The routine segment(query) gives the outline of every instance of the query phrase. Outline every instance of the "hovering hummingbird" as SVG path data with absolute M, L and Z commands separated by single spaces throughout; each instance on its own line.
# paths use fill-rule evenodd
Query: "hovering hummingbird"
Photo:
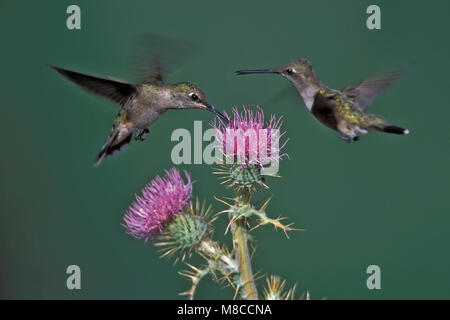
M 122 151 L 130 142 L 134 133 L 134 139 L 142 141 L 146 139 L 149 133 L 149 127 L 165 112 L 170 109 L 201 109 L 211 111 L 225 121 L 228 120 L 216 109 L 210 105 L 206 96 L 199 86 L 191 82 L 168 83 L 163 80 L 161 68 L 155 68 L 155 72 L 147 79 L 140 83 L 129 83 L 72 71 L 52 66 L 56 71 L 82 88 L 92 93 L 105 97 L 118 104 L 120 108 L 104 144 L 97 156 L 95 164 L 97 167 L 103 159 Z
M 242 70 L 236 71 L 237 75 L 260 73 L 272 73 L 279 74 L 290 81 L 300 94 L 308 110 L 321 122 L 328 127 L 340 133 L 342 139 L 348 142 L 354 141 L 358 141 L 360 136 L 368 133 L 373 130 L 396 134 L 407 135 L 409 130 L 392 125 L 385 121 L 381 116 L 373 114 L 366 114 L 366 110 L 377 96 L 391 85 L 398 77 L 402 73 L 401 70 L 366 79 L 354 85 L 345 88 L 341 90 L 336 90 L 329 88 L 319 80 L 310 62 L 304 59 L 297 59 L 282 67 L 273 69 L 247 70 Z

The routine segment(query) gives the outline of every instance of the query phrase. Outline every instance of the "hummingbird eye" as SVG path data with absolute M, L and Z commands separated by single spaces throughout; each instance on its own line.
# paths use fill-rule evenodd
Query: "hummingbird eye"
M 292 68 L 288 68 L 286 71 L 286 73 L 290 75 L 294 73 L 294 70 Z
M 192 100 L 197 101 L 198 99 L 198 95 L 194 93 L 190 93 L 189 96 L 190 96 Z

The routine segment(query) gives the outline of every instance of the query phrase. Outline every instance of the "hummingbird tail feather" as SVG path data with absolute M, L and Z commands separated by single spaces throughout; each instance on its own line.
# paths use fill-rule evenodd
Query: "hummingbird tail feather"
M 379 131 L 394 134 L 405 135 L 409 134 L 409 130 L 404 128 L 399 127 L 394 125 L 383 124 L 381 125 L 374 126 L 375 129 Z
M 131 133 L 121 140 L 118 140 L 119 132 L 117 131 L 107 137 L 107 140 L 96 157 L 95 166 L 99 166 L 103 159 L 111 157 L 125 150 L 128 146 L 131 140 L 132 134 Z
M 409 130 L 404 128 L 399 127 L 394 125 L 385 125 L 383 129 L 382 130 L 383 132 L 395 134 L 400 134 L 405 135 L 409 134 Z
M 386 122 L 381 116 L 373 114 L 368 114 L 364 116 L 364 123 L 365 121 L 367 127 L 379 131 L 394 134 L 405 135 L 409 134 L 409 130 L 407 129 L 392 125 Z

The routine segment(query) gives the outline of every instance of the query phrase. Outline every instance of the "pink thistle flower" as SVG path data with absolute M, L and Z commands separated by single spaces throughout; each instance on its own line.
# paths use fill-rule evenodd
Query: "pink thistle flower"
M 184 172 L 187 180 L 186 184 L 177 168 L 173 168 L 165 171 L 166 175 L 162 178 L 157 175 L 150 183 L 146 185 L 142 191 L 142 196 L 136 195 L 136 201 L 131 204 L 124 217 L 125 227 L 128 233 L 138 239 L 145 239 L 146 242 L 157 234 L 161 233 L 167 222 L 169 221 L 186 207 L 191 199 L 192 193 L 192 184 L 190 176 L 185 170 Z
M 225 117 L 228 119 L 228 122 L 219 121 L 218 125 L 215 121 L 210 125 L 217 130 L 216 138 L 219 144 L 219 148 L 222 154 L 228 159 L 236 160 L 240 165 L 257 165 L 262 166 L 272 162 L 277 162 L 288 154 L 279 152 L 283 149 L 288 140 L 284 141 L 280 146 L 280 139 L 284 136 L 285 132 L 281 132 L 281 125 L 282 127 L 281 117 L 277 119 L 275 115 L 271 115 L 269 121 L 265 123 L 263 110 L 259 107 L 255 110 L 251 110 L 243 107 L 243 111 L 239 112 L 237 108 L 233 108 L 231 116 L 224 112 Z

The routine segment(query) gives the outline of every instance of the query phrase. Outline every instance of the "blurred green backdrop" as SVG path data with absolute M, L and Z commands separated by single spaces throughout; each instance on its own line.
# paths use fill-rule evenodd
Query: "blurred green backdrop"
M 204 128 L 213 117 L 208 112 L 167 112 L 151 129 L 151 136 L 143 143 L 133 143 L 125 153 L 94 168 L 93 160 L 104 140 L 117 108 L 107 101 L 84 92 L 48 68 L 49 63 L 72 69 L 126 79 L 130 74 L 126 59 L 137 36 L 147 31 L 197 42 L 201 47 L 169 81 L 196 81 L 206 92 L 212 104 L 227 110 L 236 105 L 265 103 L 287 84 L 277 75 L 234 77 L 233 71 L 240 68 L 262 68 L 282 65 L 297 57 L 310 59 L 323 82 L 336 89 L 365 77 L 413 62 L 410 72 L 377 100 L 372 110 L 383 115 L 393 123 L 410 129 L 411 134 L 405 137 L 376 133 L 362 138 L 362 142 L 346 144 L 333 132 L 318 123 L 307 111 L 302 102 L 283 99 L 263 105 L 265 112 L 284 116 L 284 127 L 290 139 L 286 149 L 292 159 L 281 162 L 281 179 L 267 179 L 271 189 L 258 194 L 258 202 L 274 195 L 268 211 L 274 216 L 282 215 L 308 231 L 292 233 L 290 239 L 268 227 L 254 232 L 258 241 L 253 269 L 287 278 L 290 285 L 297 283 L 300 292 L 309 289 L 313 298 L 343 299 L 450 298 L 449 213 L 449 127 L 450 109 L 447 101 L 450 46 L 446 26 L 450 5 L 448 1 L 437 1 L 426 5 L 416 1 L 223 1 L 54 1 L 14 1 L 2 0 L 0 10 L 2 123 L 0 247 L 1 251 L 0 292 L 1 298 L 38 299 L 58 298 L 67 299 L 173 299 L 190 284 L 176 273 L 184 266 L 158 257 L 157 249 L 125 234 L 121 221 L 124 211 L 145 183 L 171 166 L 170 153 L 175 143 L 169 140 L 174 128 L 193 129 L 193 120 L 203 120 Z M 213 204 L 216 212 L 224 208 L 212 197 L 232 195 L 216 179 L 207 165 L 184 165 L 196 181 L 194 193 Z M 231 298 L 233 292 L 207 279 L 199 288 L 197 298 Z M 382 12 L 382 30 L 370 32 L 366 27 L 366 7 L 378 3 Z M 71 264 L 80 265 L 82 272 L 82 290 L 69 291 L 66 287 L 66 267 Z M 66 9 L 71 3 L 81 6 L 82 30 L 71 31 L 66 28 Z M 380 265 L 382 274 L 382 289 L 371 291 L 366 288 L 366 267 L 372 264 Z M 223 234 L 227 218 L 221 217 L 215 235 L 231 244 Z

